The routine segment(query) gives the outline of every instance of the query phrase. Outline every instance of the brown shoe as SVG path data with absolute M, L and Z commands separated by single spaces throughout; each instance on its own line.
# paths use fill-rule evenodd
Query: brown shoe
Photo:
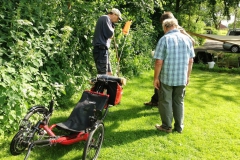
M 172 133 L 172 129 L 171 128 L 167 129 L 164 128 L 158 124 L 155 125 L 155 126 L 157 130 L 162 131 L 168 133 Z
M 149 101 L 151 102 L 145 102 L 144 105 L 149 106 L 158 106 L 158 103 L 156 103 Z

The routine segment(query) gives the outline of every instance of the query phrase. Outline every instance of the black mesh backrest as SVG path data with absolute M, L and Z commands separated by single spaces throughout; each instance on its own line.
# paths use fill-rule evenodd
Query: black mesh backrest
M 95 109 L 100 110 L 102 111 L 108 100 L 108 96 L 106 95 L 101 94 L 89 91 L 84 91 L 80 100 L 79 99 L 79 103 L 84 102 L 88 101 L 87 102 L 88 104 L 92 106 L 94 106 Z
M 92 116 L 94 116 L 94 110 L 103 110 L 108 101 L 108 97 L 109 96 L 96 93 L 89 91 L 84 91 L 81 98 L 78 103 L 73 110 L 70 115 L 66 122 L 58 123 L 57 126 L 65 129 L 78 132 L 86 129 L 87 128 L 91 127 L 90 124 L 91 124 L 90 121 L 89 117 Z

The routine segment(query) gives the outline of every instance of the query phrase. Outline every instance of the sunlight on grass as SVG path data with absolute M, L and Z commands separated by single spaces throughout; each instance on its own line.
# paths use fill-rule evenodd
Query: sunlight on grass
M 240 156 L 240 130 L 239 126 L 240 116 L 240 102 L 239 93 L 240 87 L 239 83 L 240 79 L 240 75 L 235 74 L 219 73 L 198 70 L 194 69 L 191 76 L 190 84 L 187 88 L 185 100 L 185 127 L 182 134 L 174 133 L 168 134 L 157 131 L 154 126 L 156 123 L 160 123 L 160 119 L 158 109 L 144 106 L 143 103 L 150 100 L 154 90 L 152 85 L 153 77 L 153 71 L 145 72 L 140 76 L 128 81 L 127 85 L 123 89 L 122 101 L 119 105 L 113 106 L 109 109 L 109 113 L 104 121 L 105 129 L 104 141 L 100 153 L 98 160 L 159 160 L 164 159 L 190 160 L 206 159 L 213 160 L 238 159 Z M 50 147 L 35 148 L 31 155 L 31 159 L 40 159 L 44 156 L 44 160 L 60 159 L 58 160 L 80 159 L 84 148 L 84 141 L 70 146 L 63 146 L 59 145 Z M 1 148 L 0 159 L 6 160 L 8 159 L 19 160 L 24 158 L 24 154 L 17 156 L 11 156 L 8 150 L 12 135 L 7 141 L 1 144 Z M 52 123 L 64 121 L 72 111 L 72 107 L 63 109 L 59 108 L 54 113 L 52 119 Z

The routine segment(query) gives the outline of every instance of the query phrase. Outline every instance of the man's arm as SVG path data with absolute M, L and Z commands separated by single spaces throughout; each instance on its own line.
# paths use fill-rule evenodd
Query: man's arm
M 101 21 L 103 21 L 102 24 L 103 24 L 102 29 L 102 31 L 106 39 L 107 38 L 108 39 L 113 37 L 114 33 L 114 25 L 113 24 L 107 17 L 103 16 L 105 18 Z
M 189 60 L 188 67 L 187 80 L 187 84 L 185 85 L 188 85 L 190 80 L 190 75 L 192 70 L 193 62 L 193 58 L 190 58 Z
M 162 67 L 163 63 L 163 60 L 158 59 L 157 58 L 155 62 L 154 75 L 154 80 L 153 84 L 156 89 L 159 89 L 160 88 L 160 84 L 159 77 Z

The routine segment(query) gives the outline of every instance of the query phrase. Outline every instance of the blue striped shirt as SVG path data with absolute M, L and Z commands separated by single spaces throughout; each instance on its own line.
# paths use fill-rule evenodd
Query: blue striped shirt
M 175 29 L 168 32 L 159 40 L 155 50 L 154 57 L 154 59 L 158 59 L 163 60 L 163 64 L 160 75 L 159 80 L 160 78 L 161 83 L 163 83 L 170 86 L 180 86 L 184 85 L 184 87 L 187 83 L 187 79 L 188 67 L 189 59 L 194 57 L 195 55 L 193 46 L 192 42 L 189 37 L 183 34 L 179 31 L 179 30 Z

